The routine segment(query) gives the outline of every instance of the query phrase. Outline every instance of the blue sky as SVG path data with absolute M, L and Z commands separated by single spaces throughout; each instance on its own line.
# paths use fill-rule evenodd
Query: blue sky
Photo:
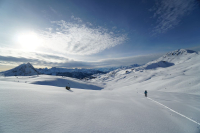
M 50 67 L 54 66 L 58 67 L 79 68 L 87 68 L 109 66 L 129 65 L 137 63 L 143 64 L 158 57 L 167 52 L 182 48 L 190 48 L 195 47 L 199 48 L 200 44 L 200 4 L 199 0 L 116 0 L 31 0 L 0 0 L 0 71 L 5 70 L 22 63 L 29 62 L 38 67 Z

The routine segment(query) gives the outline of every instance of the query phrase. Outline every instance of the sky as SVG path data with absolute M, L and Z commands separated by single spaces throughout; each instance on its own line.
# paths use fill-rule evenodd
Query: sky
M 37 67 L 53 67 L 76 68 L 91 68 L 100 67 L 125 66 L 135 64 L 143 64 L 158 58 L 167 52 L 183 48 L 192 48 L 195 50 L 200 50 L 200 0 L 41 0 L 0 0 L 0 71 L 7 70 L 20 64 L 29 62 Z

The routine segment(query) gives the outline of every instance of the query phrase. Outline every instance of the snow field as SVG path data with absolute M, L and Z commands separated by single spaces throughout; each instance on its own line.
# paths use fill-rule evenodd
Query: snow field
M 36 85 L 33 84 L 17 83 L 12 82 L 8 85 L 5 81 L 1 81 L 1 91 L 0 95 L 1 99 L 0 103 L 1 107 L 0 113 L 1 119 L 0 124 L 1 126 L 0 131 L 5 132 L 137 132 L 141 133 L 150 132 L 169 132 L 173 133 L 182 132 L 180 133 L 189 132 L 197 132 L 199 129 L 197 125 L 190 121 L 178 115 L 174 114 L 170 111 L 140 95 L 134 90 L 130 89 L 109 91 L 109 90 L 96 91 L 94 90 L 72 89 L 72 92 L 66 90 L 60 87 Z

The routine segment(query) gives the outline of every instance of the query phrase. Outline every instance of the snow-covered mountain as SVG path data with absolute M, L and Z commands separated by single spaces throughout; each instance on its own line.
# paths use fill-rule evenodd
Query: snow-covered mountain
M 104 73 L 104 74 L 106 73 L 98 70 L 92 69 L 73 69 L 59 68 L 53 67 L 49 69 L 47 68 L 42 69 L 42 68 L 37 69 L 41 74 L 52 75 L 59 76 L 63 76 L 76 78 L 81 79 L 86 77 L 90 77 L 91 75 L 99 73 Z
M 123 69 L 120 68 L 110 72 L 106 74 L 96 74 L 92 76 L 96 78 L 97 79 L 91 79 L 96 82 L 101 82 L 103 81 L 108 82 L 113 80 L 117 81 L 119 80 L 123 80 L 127 75 L 128 74 L 134 74 L 131 76 L 135 77 L 136 73 L 141 72 L 145 73 L 145 71 L 158 70 L 156 69 L 166 68 L 178 65 L 178 64 L 182 64 L 190 60 L 191 59 L 195 58 L 198 54 L 198 52 L 190 50 L 182 49 L 178 49 L 180 50 L 173 51 L 166 54 L 156 60 L 150 62 L 144 65 L 137 67 L 133 68 Z
M 176 64 L 182 63 L 192 58 L 193 56 L 198 54 L 198 52 L 192 50 L 180 49 L 178 50 L 174 50 L 176 51 L 169 52 L 158 59 L 155 61 L 165 61 Z
M 79 72 L 91 74 L 94 74 L 100 72 L 101 73 L 103 72 L 98 70 L 92 69 L 73 69 L 61 68 L 53 67 L 49 69 L 47 68 L 42 68 L 36 69 L 42 74 L 53 75 L 57 75 L 58 73 L 62 73 L 69 72 L 70 73 L 75 72 Z
M 26 76 L 37 75 L 41 74 L 29 63 L 25 64 L 22 64 L 10 70 L 5 71 L 0 73 L 0 75 L 9 76 Z
M 136 71 L 138 70 L 155 69 L 161 67 L 168 67 L 172 66 L 176 64 L 182 63 L 192 58 L 193 56 L 199 54 L 195 51 L 183 49 L 179 49 L 171 52 L 166 53 L 166 54 L 154 61 L 152 61 L 142 66 L 135 69 Z

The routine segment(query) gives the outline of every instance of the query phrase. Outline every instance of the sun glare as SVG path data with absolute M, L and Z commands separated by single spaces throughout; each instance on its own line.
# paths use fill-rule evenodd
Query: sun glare
M 26 51 L 35 51 L 39 46 L 41 42 L 40 38 L 38 36 L 35 32 L 27 32 L 29 33 L 25 33 L 18 35 L 18 36 L 17 40 L 19 44 L 20 44 L 22 49 Z

